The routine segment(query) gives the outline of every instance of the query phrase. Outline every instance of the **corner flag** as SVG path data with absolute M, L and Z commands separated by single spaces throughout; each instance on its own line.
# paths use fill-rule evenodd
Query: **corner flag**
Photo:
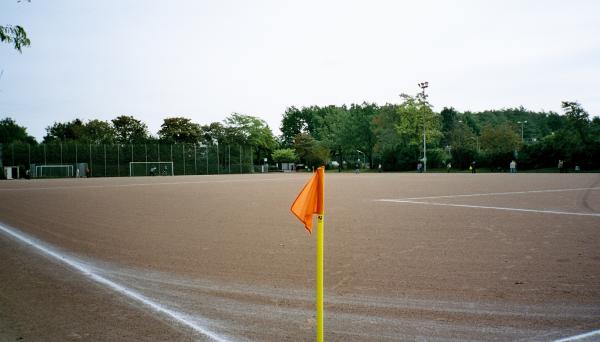
M 317 342 L 323 342 L 324 338 L 323 287 L 324 282 L 323 271 L 324 239 L 324 167 L 319 167 L 314 175 L 306 184 L 291 206 L 292 213 L 302 222 L 309 233 L 312 233 L 312 214 L 318 214 L 318 220 L 317 235 L 316 262 L 316 338 Z
M 312 218 L 313 214 L 323 215 L 324 213 L 323 201 L 324 193 L 324 167 L 319 167 L 313 176 L 305 185 L 291 206 L 291 211 L 300 221 L 304 223 L 305 227 L 310 234 L 312 231 Z

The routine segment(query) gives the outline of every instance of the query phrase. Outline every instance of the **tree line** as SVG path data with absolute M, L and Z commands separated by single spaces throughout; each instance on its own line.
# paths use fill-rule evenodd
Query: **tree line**
M 424 94 L 413 96 L 402 94 L 400 104 L 377 105 L 373 103 L 353 104 L 349 106 L 339 106 L 288 108 L 283 116 L 281 127 L 282 134 L 280 143 L 284 146 L 293 148 L 310 164 L 325 163 L 333 159 L 343 166 L 345 162 L 355 165 L 356 152 L 364 152 L 372 168 L 380 163 L 384 170 L 412 170 L 426 156 L 427 166 L 434 168 L 443 168 L 450 162 L 453 168 L 466 169 L 475 161 L 479 167 L 485 167 L 494 170 L 506 169 L 512 160 L 516 160 L 520 168 L 533 169 L 556 167 L 558 160 L 563 160 L 568 167 L 579 166 L 588 170 L 600 168 L 600 117 L 591 118 L 578 102 L 562 102 L 563 115 L 553 112 L 533 112 L 522 107 L 478 112 L 460 112 L 451 107 L 444 107 L 439 113 L 434 111 Z
M 253 147 L 258 164 L 266 157 L 273 162 L 295 162 L 310 166 L 326 165 L 344 168 L 354 168 L 357 161 L 375 169 L 381 163 L 383 170 L 411 170 L 426 156 L 428 168 L 443 168 L 451 162 L 453 169 L 466 169 L 474 160 L 479 167 L 486 167 L 492 170 L 507 168 L 511 160 L 517 160 L 520 169 L 555 168 L 558 160 L 563 160 L 567 167 L 579 166 L 587 170 L 600 168 L 600 117 L 591 118 L 588 112 L 577 102 L 562 101 L 563 113 L 529 111 L 522 107 L 478 112 L 460 112 L 449 106 L 436 113 L 424 94 L 413 96 L 402 94 L 400 103 L 380 105 L 368 103 L 334 106 L 290 107 L 283 113 L 279 137 L 275 137 L 266 122 L 258 117 L 234 113 L 221 122 L 200 125 L 185 117 L 166 117 L 156 135 L 150 134 L 146 124 L 132 116 L 122 115 L 109 121 L 76 119 L 69 122 L 56 122 L 47 128 L 43 143 L 77 142 L 95 144 L 134 144 L 147 143 L 223 145 L 234 144 Z M 0 143 L 9 144 L 14 142 L 37 143 L 13 119 L 7 118 L 0 121 Z

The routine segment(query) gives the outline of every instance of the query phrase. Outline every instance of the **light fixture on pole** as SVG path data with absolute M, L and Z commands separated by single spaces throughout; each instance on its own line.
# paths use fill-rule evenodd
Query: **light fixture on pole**
M 523 121 L 519 121 L 516 123 L 521 124 L 521 134 L 522 142 L 524 142 L 524 123 L 525 125 L 528 121 L 527 120 Z
M 357 149 L 356 151 L 359 153 L 363 154 L 363 164 L 366 164 L 366 154 L 363 152 Z
M 426 147 L 426 137 L 425 118 L 425 114 L 423 117 L 423 168 L 423 172 L 427 172 L 427 166 Z M 418 85 L 422 90 L 421 97 L 422 95 L 423 101 L 426 101 L 427 96 L 425 93 L 425 89 L 428 88 L 428 82 L 420 82 L 422 83 L 418 83 Z

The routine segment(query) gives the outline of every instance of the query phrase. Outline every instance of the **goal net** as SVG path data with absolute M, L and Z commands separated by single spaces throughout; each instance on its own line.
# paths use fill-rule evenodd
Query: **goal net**
M 74 177 L 74 169 L 73 165 L 58 164 L 60 165 L 35 165 L 33 177 L 38 178 L 55 178 Z
M 174 176 L 173 162 L 129 162 L 129 169 L 130 171 L 129 176 Z

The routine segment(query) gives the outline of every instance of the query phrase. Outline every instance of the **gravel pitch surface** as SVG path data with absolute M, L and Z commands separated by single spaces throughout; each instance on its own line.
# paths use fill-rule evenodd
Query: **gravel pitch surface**
M 315 241 L 289 211 L 290 204 L 310 175 L 306 174 L 243 175 L 8 181 L 0 182 L 0 224 L 73 261 L 86 266 L 87 274 L 0 230 L 0 341 L 77 340 L 160 340 L 309 341 L 314 339 L 314 276 Z M 325 336 L 328 341 L 475 340 L 550 340 L 600 329 L 600 174 L 350 174 L 326 173 L 325 258 Z M 97 280 L 98 276 L 128 290 L 121 293 Z M 180 321 L 149 305 L 148 301 L 178 314 Z M 142 295 L 146 303 L 129 294 Z

